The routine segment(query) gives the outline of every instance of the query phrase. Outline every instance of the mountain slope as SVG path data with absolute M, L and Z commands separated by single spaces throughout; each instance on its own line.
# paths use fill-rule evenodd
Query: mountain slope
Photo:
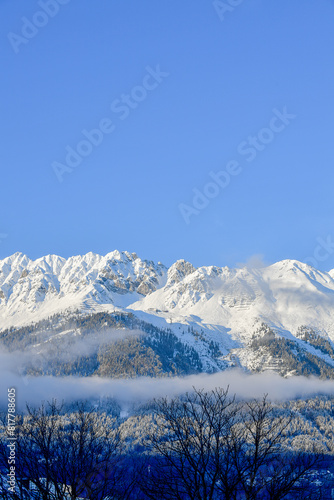
M 159 289 L 131 305 L 133 310 L 150 311 L 157 309 L 164 311 L 157 314 L 176 318 L 197 316 L 205 323 L 221 325 L 231 329 L 231 335 L 240 340 L 248 339 L 255 323 L 264 322 L 281 329 L 296 333 L 300 326 L 307 325 L 326 333 L 334 340 L 333 314 L 334 310 L 334 280 L 330 273 L 324 273 L 296 261 L 286 260 L 262 269 L 235 269 L 211 267 L 202 267 L 188 274 L 180 281 L 169 286 L 168 281 L 165 287 Z
M 7 343 L 11 335 L 17 340 L 35 330 L 24 325 L 33 325 L 54 315 L 68 317 L 87 316 L 102 313 L 112 315 L 118 313 L 133 314 L 135 319 L 162 331 L 168 331 L 187 349 L 193 350 L 199 358 L 203 371 L 216 371 L 232 366 L 239 366 L 249 370 L 273 369 L 285 375 L 293 373 L 313 373 L 324 377 L 331 376 L 334 368 L 334 323 L 334 272 L 321 272 L 299 261 L 286 260 L 264 268 L 245 268 L 235 269 L 206 266 L 196 269 L 188 262 L 180 259 L 168 269 L 160 263 L 142 260 L 134 253 L 114 251 L 104 256 L 91 253 L 66 259 L 52 254 L 33 261 L 20 252 L 0 261 L 0 330 L 3 342 Z M 65 346 L 65 339 L 81 334 L 80 329 L 70 330 L 65 324 L 55 331 L 52 325 L 42 334 L 43 342 L 53 341 L 57 336 Z M 156 360 L 157 366 L 163 366 L 161 349 L 146 342 L 145 350 L 134 341 L 131 345 L 147 356 L 147 348 L 152 349 L 151 358 Z M 38 352 L 40 343 L 28 342 Z M 178 371 L 184 361 L 179 356 L 179 364 Z M 280 356 L 285 358 L 284 367 L 280 362 Z
M 33 261 L 24 255 L 19 253 L 0 261 L 0 318 L 2 327 L 27 323 L 31 321 L 37 321 L 41 318 L 68 309 L 98 310 L 100 304 L 124 307 L 144 295 L 153 291 L 164 283 L 167 270 L 160 262 L 156 265 L 150 261 L 143 261 L 133 253 L 115 251 L 103 256 L 91 253 L 66 259 L 53 255 L 49 255 Z

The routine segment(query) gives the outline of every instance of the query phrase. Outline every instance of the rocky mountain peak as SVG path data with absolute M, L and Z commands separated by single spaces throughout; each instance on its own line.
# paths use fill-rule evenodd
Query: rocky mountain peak
M 187 276 L 192 273 L 196 271 L 196 270 L 192 264 L 188 262 L 183 259 L 179 259 L 169 269 L 167 275 L 167 281 L 166 288 L 174 285 L 180 282 Z

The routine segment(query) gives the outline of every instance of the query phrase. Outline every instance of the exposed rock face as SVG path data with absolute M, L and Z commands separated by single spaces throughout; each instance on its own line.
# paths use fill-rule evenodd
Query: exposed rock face
M 17 313 L 21 314 L 38 311 L 42 305 L 44 309 L 48 303 L 52 311 L 63 304 L 54 301 L 59 299 L 79 305 L 86 299 L 93 300 L 99 304 L 118 304 L 118 299 L 128 295 L 127 303 L 131 303 L 140 297 L 148 295 L 164 284 L 167 270 L 162 264 L 155 264 L 151 261 L 142 260 L 134 253 L 116 251 L 103 256 L 92 253 L 81 256 L 76 256 L 66 259 L 53 255 L 49 255 L 33 261 L 24 255 L 19 253 L 0 261 L 0 317 L 13 316 Z
M 187 262 L 183 259 L 175 262 L 169 269 L 167 275 L 168 279 L 167 280 L 166 288 L 170 287 L 180 282 L 187 276 L 192 273 L 196 270 L 191 263 Z
M 56 337 L 62 345 L 66 335 L 81 335 L 80 328 L 72 329 L 72 318 L 113 315 L 117 326 L 121 315 L 128 318 L 127 327 L 148 322 L 147 333 L 151 334 L 156 327 L 161 328 L 158 338 L 162 352 L 170 351 L 171 334 L 175 336 L 175 345 L 189 355 L 196 363 L 197 355 L 205 371 L 216 371 L 233 365 L 255 371 L 274 370 L 284 375 L 311 373 L 325 377 L 334 378 L 334 272 L 321 272 L 303 263 L 287 260 L 262 268 L 245 267 L 234 269 L 206 266 L 195 269 L 188 261 L 178 260 L 168 269 L 161 264 L 141 259 L 134 253 L 114 251 L 104 256 L 91 253 L 66 259 L 51 254 L 34 261 L 18 253 L 0 261 L 0 331 L 6 336 L 6 328 L 22 327 L 28 336 L 36 324 L 40 322 L 41 336 Z M 54 323 L 45 331 L 43 330 L 51 317 L 58 329 L 54 333 Z M 104 322 L 89 326 L 92 330 L 104 327 Z M 19 329 L 16 340 L 23 340 Z
M 187 322 L 189 318 L 194 318 L 203 325 L 221 326 L 231 332 L 231 337 L 248 341 L 258 322 L 263 322 L 280 329 L 295 334 L 301 325 L 306 325 L 320 332 L 324 332 L 334 341 L 334 272 L 321 272 L 305 264 L 296 261 L 286 260 L 264 268 L 245 268 L 234 269 L 206 266 L 195 269 L 191 263 L 179 259 L 168 269 L 160 263 L 140 259 L 135 253 L 114 251 L 104 256 L 92 253 L 65 259 L 52 254 L 33 261 L 24 255 L 18 253 L 0 261 L 0 330 L 12 325 L 38 321 L 55 313 L 71 309 L 85 312 L 127 308 L 149 314 L 153 313 L 170 321 Z

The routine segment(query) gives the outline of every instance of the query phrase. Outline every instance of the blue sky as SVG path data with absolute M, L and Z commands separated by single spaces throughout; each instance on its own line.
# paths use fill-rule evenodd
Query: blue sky
M 313 259 L 319 269 L 334 269 L 334 195 L 334 29 L 334 0 L 248 0 L 219 2 L 192 0 L 160 2 L 149 1 L 85 0 L 0 0 L 1 114 L 0 126 L 1 198 L 0 237 L 0 258 L 21 250 L 33 259 L 51 252 L 66 257 L 91 251 L 104 254 L 115 249 L 134 251 L 143 258 L 160 260 L 167 265 L 182 257 L 197 265 L 233 266 L 259 253 L 269 263 L 288 258 L 300 260 Z M 66 159 L 68 147 L 80 154 L 76 168 Z M 221 184 L 213 180 L 210 172 L 220 173 Z M 104 132 L 89 134 L 100 126 Z

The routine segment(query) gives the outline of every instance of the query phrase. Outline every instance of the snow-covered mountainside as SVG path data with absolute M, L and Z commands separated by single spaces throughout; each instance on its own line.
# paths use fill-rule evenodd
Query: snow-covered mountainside
M 0 261 L 0 332 L 13 327 L 18 328 L 44 320 L 52 315 L 90 314 L 123 312 L 157 328 L 168 329 L 185 345 L 197 352 L 206 371 L 219 370 L 235 364 L 251 370 L 274 369 L 286 374 L 297 371 L 296 364 L 300 358 L 307 358 L 307 362 L 325 365 L 318 373 L 325 376 L 334 368 L 334 271 L 322 272 L 298 261 L 285 260 L 264 268 L 250 269 L 246 267 L 238 269 L 222 268 L 211 266 L 196 269 L 188 262 L 180 259 L 168 269 L 160 263 L 143 260 L 133 253 L 115 251 L 104 256 L 91 253 L 66 259 L 53 255 L 49 255 L 33 261 L 20 252 Z M 282 357 L 290 360 L 283 371 L 280 362 Z
M 231 334 L 241 340 L 248 337 L 256 323 L 263 322 L 283 330 L 287 330 L 295 334 L 300 326 L 307 325 L 327 333 L 334 341 L 334 279 L 330 273 L 321 272 L 305 264 L 296 261 L 286 260 L 262 269 L 238 269 L 220 268 L 212 266 L 195 269 L 189 264 L 183 261 L 177 261 L 167 272 L 167 284 L 131 305 L 132 309 L 146 311 L 160 310 L 159 315 L 179 319 L 197 316 L 205 323 L 220 325 L 231 329 Z
M 31 322 L 67 309 L 99 309 L 100 304 L 124 307 L 164 285 L 167 270 L 161 263 L 155 264 L 150 261 L 143 261 L 134 253 L 113 251 L 105 256 L 89 253 L 83 256 L 75 256 L 67 259 L 54 255 L 49 255 L 33 261 L 21 253 L 17 253 L 5 259 L 0 261 L 0 328 Z

